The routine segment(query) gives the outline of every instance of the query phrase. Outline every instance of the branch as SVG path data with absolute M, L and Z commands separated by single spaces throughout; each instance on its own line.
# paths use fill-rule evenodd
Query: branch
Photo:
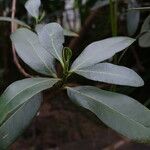
M 90 27 L 91 27 L 94 21 L 97 17 L 99 14 L 99 9 L 95 9 L 97 10 L 92 11 L 88 17 L 87 18 L 83 26 L 79 32 L 78 35 L 79 33 L 79 37 L 74 38 L 69 44 L 69 46 L 72 50 L 77 51 L 78 47 L 78 44 L 79 46 L 81 42 L 82 43 L 88 32 Z
M 129 143 L 131 141 L 127 140 L 123 140 L 125 139 L 121 140 L 113 144 L 108 146 L 108 147 L 103 148 L 103 150 L 114 150 L 118 149 L 124 145 Z
M 13 60 L 14 62 L 18 69 L 19 69 L 20 73 L 21 73 L 26 77 L 30 77 L 32 76 L 27 73 L 26 72 L 22 67 L 20 64 L 16 54 L 16 52 L 15 48 L 12 43 Z M 16 0 L 12 0 L 12 7 L 11 20 L 12 18 L 11 25 L 11 33 L 15 32 L 17 28 L 16 23 L 13 21 L 15 17 L 16 11 Z

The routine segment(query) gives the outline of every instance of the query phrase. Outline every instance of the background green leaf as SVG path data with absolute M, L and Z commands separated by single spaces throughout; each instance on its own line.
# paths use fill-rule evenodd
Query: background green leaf
M 80 36 L 76 33 L 66 29 L 64 29 L 64 35 L 67 36 L 73 37 L 77 37 Z
M 138 27 L 140 20 L 140 11 L 138 10 L 129 10 L 127 14 L 127 27 L 128 33 L 130 36 L 134 35 Z M 139 7 L 139 5 L 136 0 L 130 0 L 128 3 L 128 9 Z M 134 17 L 134 22 L 133 20 Z
M 150 14 L 145 20 L 142 26 L 141 30 L 141 34 L 144 33 L 139 39 L 139 45 L 142 47 L 150 47 Z
M 24 22 L 17 19 L 13 19 L 9 17 L 0 17 L 0 21 L 5 21 L 10 22 L 14 21 L 15 22 L 19 25 L 26 27 L 30 29 L 30 26 L 29 26 L 25 23 Z
M 25 7 L 29 14 L 33 17 L 38 18 L 39 16 L 39 8 L 41 4 L 41 0 L 29 0 L 25 3 Z
M 105 6 L 109 5 L 109 0 L 99 0 L 98 2 L 97 0 L 91 10 L 93 11 L 99 8 L 101 8 Z

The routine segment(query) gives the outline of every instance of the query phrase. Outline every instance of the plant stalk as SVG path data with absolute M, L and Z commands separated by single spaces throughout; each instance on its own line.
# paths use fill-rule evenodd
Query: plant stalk
M 113 37 L 117 36 L 118 32 L 118 28 L 117 30 L 118 26 L 118 15 L 117 17 L 118 9 L 118 1 L 117 0 L 113 1 L 115 0 L 109 0 L 110 8 L 110 13 L 111 27 L 112 35 Z M 118 60 L 117 62 L 117 56 L 116 54 L 113 58 L 113 63 L 116 64 L 117 64 Z M 114 84 L 111 89 L 112 91 L 116 91 L 116 87 Z

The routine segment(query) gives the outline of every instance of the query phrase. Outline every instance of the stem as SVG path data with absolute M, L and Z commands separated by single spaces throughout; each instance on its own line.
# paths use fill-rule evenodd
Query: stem
M 112 34 L 113 36 L 117 36 L 118 20 L 118 15 L 117 17 L 118 8 L 118 4 L 117 0 L 114 2 L 114 32 Z M 117 64 L 117 59 L 118 59 L 116 54 L 114 57 L 114 64 Z
M 15 17 L 16 11 L 16 0 L 13 0 L 12 3 L 12 9 L 11 20 L 12 18 L 11 27 L 11 32 L 14 32 L 16 29 L 15 22 L 13 21 Z
M 117 1 L 109 0 L 110 8 L 110 16 L 111 24 L 112 36 L 117 36 L 117 35 L 118 29 L 117 31 L 118 25 L 118 15 L 117 17 L 118 9 L 118 1 L 116 0 Z M 116 54 L 113 58 L 114 65 L 115 64 L 117 64 L 117 56 Z M 111 89 L 112 91 L 116 91 L 116 85 L 113 85 Z
M 118 20 L 117 14 L 118 10 L 118 4 L 117 0 L 114 2 L 113 0 L 109 0 L 110 8 L 110 16 L 111 24 L 112 36 L 117 36 L 117 26 L 118 28 L 117 24 Z
M 116 0 L 114 3 L 114 34 L 113 32 L 114 36 L 117 36 L 117 32 L 118 24 L 118 1 Z
M 66 82 L 68 75 L 69 71 L 68 73 L 68 66 L 66 65 L 64 65 L 63 75 L 62 79 L 65 83 Z
M 20 64 L 16 54 L 16 52 L 15 48 L 12 44 L 12 48 L 13 58 L 15 64 L 19 70 L 21 74 L 22 73 L 25 77 L 30 77 L 32 76 L 27 73 L 26 72 L 22 67 Z M 15 22 L 14 21 L 16 10 L 16 0 L 13 0 L 12 3 L 12 10 L 11 17 L 12 21 L 11 24 L 11 33 L 15 32 L 17 27 L 16 26 Z
M 150 7 L 138 7 L 136 8 L 129 8 L 128 11 L 137 10 L 146 11 L 150 11 Z
M 114 9 L 112 0 L 109 0 L 110 8 L 110 13 L 111 27 L 112 35 L 115 33 L 114 28 Z

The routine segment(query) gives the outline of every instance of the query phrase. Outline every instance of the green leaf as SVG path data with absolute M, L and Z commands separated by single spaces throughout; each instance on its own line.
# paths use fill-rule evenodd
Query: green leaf
M 109 0 L 98 0 L 98 2 L 97 0 L 91 10 L 93 11 L 106 6 L 109 5 Z M 113 1 L 115 0 L 111 0 Z
M 139 39 L 139 45 L 142 47 L 147 48 L 145 47 L 150 47 L 150 14 L 145 20 L 142 26 L 141 31 L 141 35 L 143 32 L 143 34 Z
M 37 34 L 41 32 L 42 28 L 46 25 L 44 24 L 38 24 L 35 26 L 35 30 Z M 53 58 L 51 58 L 53 63 L 52 64 L 52 68 L 53 72 L 55 72 L 56 75 L 55 62 L 54 64 L 55 60 L 55 56 L 54 58 L 52 54 L 51 56 Z
M 39 9 L 41 5 L 41 0 L 29 0 L 25 3 L 25 7 L 29 14 L 33 17 L 38 18 L 39 16 Z
M 76 33 L 66 29 L 64 29 L 64 35 L 67 36 L 73 37 L 77 37 L 80 36 Z
M 86 47 L 85 49 L 80 55 L 73 63 L 71 67 L 71 72 L 72 72 L 78 69 L 94 65 L 95 64 L 103 61 L 109 58 L 110 58 L 118 52 L 121 51 L 131 45 L 131 44 L 136 40 L 128 37 L 111 37 L 113 38 L 109 38 L 99 41 L 95 42 Z
M 62 55 L 63 45 L 64 41 L 64 37 L 63 28 L 57 23 L 50 23 L 48 24 L 47 24 L 43 27 L 37 29 L 38 34 L 39 38 L 40 41 L 42 45 L 49 53 L 53 55 L 54 58 L 58 59 L 61 63 L 62 64 L 63 64 Z
M 18 24 L 22 26 L 26 27 L 30 29 L 30 26 L 29 26 L 25 23 L 17 19 L 13 19 L 9 17 L 0 17 L 0 21 L 4 21 L 11 22 L 13 21 Z
M 88 67 L 76 70 L 75 72 L 78 74 L 83 76 L 87 78 L 95 81 L 99 81 L 113 84 L 122 85 L 127 85 L 135 87 L 143 86 L 144 85 L 144 81 L 142 79 L 137 73 L 130 69 L 122 66 L 119 66 L 108 63 L 100 63 L 93 66 Z
M 81 87 L 77 87 L 73 88 L 67 87 L 67 90 L 68 94 L 72 101 L 81 106 L 91 111 L 100 119 L 107 125 L 121 134 L 131 139 L 139 142 L 143 142 L 147 143 L 150 142 L 150 110 L 145 107 L 135 100 L 129 97 L 124 95 L 106 91 L 90 86 L 79 86 Z
M 54 72 L 53 65 L 53 59 L 51 55 L 42 47 L 40 43 L 37 35 L 31 31 L 25 28 L 20 28 L 22 29 L 19 29 L 14 33 L 11 35 L 12 44 L 13 43 L 16 49 L 17 53 L 26 64 L 27 64 L 33 69 L 38 72 L 43 74 L 48 75 L 56 76 Z
M 28 78 L 30 79 L 26 79 L 18 81 L 17 81 L 10 85 L 4 92 L 0 98 L 0 124 L 16 109 L 22 105 L 22 104 L 26 102 L 32 97 L 38 93 L 53 86 L 53 85 L 59 81 L 58 79 L 48 78 Z
M 38 22 L 42 22 L 42 21 L 44 18 L 46 14 L 46 12 L 44 10 L 41 14 L 41 15 L 38 20 Z
M 26 102 L 14 111 L 0 127 L 0 148 L 1 150 L 5 150 L 15 141 L 17 137 L 21 135 L 22 131 L 23 133 L 24 129 L 26 129 L 33 118 L 36 114 L 39 109 L 40 106 L 42 101 L 42 95 L 40 94 L 38 94 L 28 100 L 28 102 Z
M 70 65 L 70 60 L 72 56 L 72 50 L 70 48 L 66 47 L 63 49 L 63 64 L 64 62 L 63 74 L 66 74 L 67 76 L 68 72 Z
M 134 35 L 137 30 L 139 24 L 140 18 L 140 11 L 138 10 L 130 10 L 129 12 L 128 10 L 127 17 L 127 27 L 128 33 L 130 36 Z M 136 0 L 131 0 L 133 1 L 129 1 L 128 4 L 128 9 L 139 7 L 139 5 Z M 133 20 L 134 17 L 134 22 Z

